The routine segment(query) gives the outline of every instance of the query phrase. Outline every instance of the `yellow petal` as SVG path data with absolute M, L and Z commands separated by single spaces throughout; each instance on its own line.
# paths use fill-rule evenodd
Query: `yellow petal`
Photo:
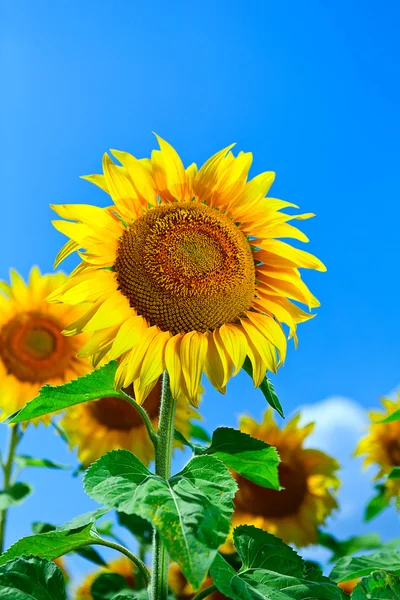
M 70 255 L 70 254 L 79 249 L 79 243 L 76 242 L 72 240 L 69 240 L 61 249 L 57 255 L 55 260 L 54 263 L 54 269 L 56 269 L 62 261 Z
M 143 335 L 148 328 L 148 324 L 142 316 L 132 316 L 122 324 L 116 336 L 112 347 L 110 351 L 110 358 L 111 360 L 119 357 L 139 343 Z
M 180 355 L 182 366 L 182 370 L 185 380 L 189 396 L 189 401 L 196 406 L 201 377 L 203 372 L 207 349 L 207 335 L 194 331 L 185 334 L 182 340 L 180 348 Z
M 232 324 L 224 324 L 219 329 L 219 334 L 224 345 L 235 367 L 235 369 L 232 376 L 234 376 L 239 372 L 242 367 L 247 354 L 247 340 L 245 334 L 239 326 Z
M 249 311 L 245 314 L 259 331 L 264 334 L 267 339 L 277 348 L 280 356 L 281 362 L 284 362 L 286 354 L 287 344 L 286 337 L 281 327 L 272 317 Z
M 145 356 L 141 367 L 139 379 L 140 380 L 139 384 L 140 388 L 144 388 L 155 380 L 157 380 L 166 368 L 165 361 L 165 348 L 168 341 L 171 337 L 170 331 L 162 331 L 151 342 Z
M 205 373 L 211 384 L 220 392 L 224 394 L 226 390 L 225 380 L 226 374 L 226 369 L 221 359 L 220 352 L 215 343 L 214 339 L 213 332 L 208 332 L 208 345 L 204 368 Z
M 171 393 L 174 399 L 178 399 L 181 394 L 183 375 L 180 354 L 180 350 L 183 334 L 178 334 L 170 338 L 166 345 L 165 354 L 165 361 L 170 380 L 170 385 Z
M 179 155 L 171 145 L 156 134 L 155 135 L 160 147 L 160 152 L 156 151 L 152 153 L 153 175 L 157 186 L 161 193 L 168 190 L 173 198 L 183 202 L 186 198 L 187 189 L 186 174 L 183 164 Z

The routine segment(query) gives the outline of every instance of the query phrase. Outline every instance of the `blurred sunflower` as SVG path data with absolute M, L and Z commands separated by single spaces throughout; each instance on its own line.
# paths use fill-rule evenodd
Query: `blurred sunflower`
M 396 411 L 400 409 L 400 392 L 398 392 L 395 401 L 384 397 L 381 402 L 385 411 L 372 411 L 368 413 L 371 421 L 368 434 L 360 441 L 354 455 L 366 455 L 364 461 L 364 465 L 377 464 L 380 468 L 375 478 L 377 480 L 390 473 L 393 467 L 400 466 L 400 420 L 389 423 L 382 423 L 376 422 L 384 419 Z M 388 499 L 400 496 L 400 479 L 388 479 L 385 484 L 385 493 Z
M 44 383 L 60 384 L 71 380 L 91 370 L 89 361 L 77 358 L 78 351 L 86 340 L 86 335 L 75 338 L 67 338 L 60 333 L 72 319 L 76 319 L 82 314 L 82 310 L 75 307 L 49 305 L 46 301 L 47 296 L 66 281 L 66 276 L 60 273 L 53 275 L 42 275 L 37 267 L 33 267 L 27 285 L 16 271 L 11 270 L 11 284 L 0 280 L 0 407 L 5 417 L 19 409 L 38 394 L 40 388 Z M 42 417 L 42 421 L 48 423 L 51 417 Z
M 280 484 L 283 490 L 279 491 L 263 488 L 235 473 L 239 488 L 234 500 L 235 508 L 233 519 L 233 527 L 243 524 L 250 524 L 268 531 L 288 543 L 292 543 L 299 547 L 316 543 L 318 526 L 324 523 L 327 516 L 338 506 L 332 492 L 338 488 L 340 482 L 335 473 L 339 467 L 337 461 L 319 450 L 302 447 L 304 441 L 314 428 L 313 422 L 300 429 L 299 424 L 300 415 L 295 416 L 284 428 L 280 429 L 275 422 L 271 410 L 267 410 L 261 424 L 246 416 L 241 418 L 240 423 L 241 430 L 276 447 L 280 456 L 279 472 Z
M 268 370 L 275 372 L 286 356 L 286 339 L 280 323 L 286 323 L 290 329 L 290 337 L 296 336 L 296 324 L 312 317 L 290 301 L 295 300 L 312 308 L 320 305 L 300 278 L 299 267 L 324 271 L 326 267 L 316 258 L 275 238 L 287 238 L 308 241 L 303 233 L 288 223 L 293 219 L 308 219 L 313 214 L 287 215 L 279 210 L 296 205 L 266 196 L 274 179 L 273 172 L 263 173 L 248 181 L 247 177 L 252 161 L 252 153 L 241 153 L 234 158 L 229 146 L 213 156 L 198 170 L 194 163 L 185 169 L 179 156 L 169 144 L 157 136 L 161 148 L 152 152 L 151 159 L 137 159 L 126 152 L 112 151 L 113 156 L 123 165 L 118 167 L 106 153 L 103 159 L 103 174 L 85 177 L 109 194 L 114 204 L 106 209 L 87 205 L 61 205 L 52 207 L 63 220 L 54 221 L 55 227 L 70 238 L 57 257 L 56 264 L 76 250 L 83 260 L 63 286 L 49 297 L 49 301 L 73 304 L 88 302 L 92 305 L 84 316 L 67 327 L 63 333 L 69 337 L 83 331 L 92 333 L 92 338 L 82 351 L 81 356 L 92 356 L 94 366 L 109 352 L 111 358 L 119 358 L 116 387 L 128 387 L 133 381 L 148 394 L 164 369 L 169 371 L 172 392 L 175 398 L 187 397 L 193 405 L 198 405 L 200 380 L 203 370 L 217 390 L 224 392 L 227 381 L 241 369 L 246 356 L 252 361 L 254 385 L 258 386 Z
M 91 587 L 96 578 L 103 573 L 116 573 L 125 578 L 128 588 L 135 589 L 135 576 L 132 563 L 127 557 L 123 557 L 110 562 L 107 567 L 101 567 L 86 576 L 84 580 L 75 591 L 75 600 L 93 600 L 93 597 L 91 593 Z
M 355 579 L 349 580 L 344 582 L 338 583 L 338 587 L 348 594 L 351 594 L 359 582 L 361 578 L 357 578 Z
M 65 583 L 67 584 L 70 580 L 70 576 L 66 568 L 65 563 L 63 557 L 60 557 L 53 560 L 53 561 L 61 571 L 63 575 Z
M 122 448 L 132 451 L 142 462 L 148 465 L 154 457 L 154 448 L 142 419 L 135 409 L 122 399 L 107 397 L 98 400 L 77 405 L 68 409 L 61 423 L 69 438 L 71 447 L 77 446 L 79 459 L 85 467 L 109 451 Z M 190 419 L 199 418 L 197 413 L 184 399 L 180 399 L 177 405 L 175 427 L 186 437 L 190 437 Z M 157 428 L 159 408 L 161 395 L 161 378 L 144 401 L 144 406 L 155 428 Z M 124 391 L 135 397 L 132 385 Z
M 187 580 L 179 566 L 175 563 L 172 563 L 169 568 L 168 577 L 168 584 L 170 589 L 173 593 L 177 600 L 191 600 L 198 592 L 207 588 L 213 584 L 212 578 L 208 575 L 202 586 L 199 590 L 194 590 L 191 584 Z M 210 600 L 227 600 L 227 597 L 217 590 L 206 596 Z

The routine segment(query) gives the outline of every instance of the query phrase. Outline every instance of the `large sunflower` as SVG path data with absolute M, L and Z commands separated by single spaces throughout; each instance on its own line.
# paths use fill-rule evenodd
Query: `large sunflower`
M 160 150 L 152 151 L 151 159 L 139 160 L 125 152 L 111 151 L 122 166 L 116 166 L 106 153 L 103 159 L 103 175 L 92 175 L 85 177 L 111 195 L 114 205 L 105 209 L 86 205 L 61 205 L 52 207 L 64 220 L 54 222 L 55 227 L 70 238 L 57 257 L 56 264 L 75 250 L 83 260 L 63 286 L 49 297 L 49 301 L 76 304 L 84 301 L 92 304 L 85 315 L 67 327 L 64 333 L 69 336 L 85 331 L 92 333 L 92 338 L 82 351 L 81 356 L 93 356 L 94 365 L 108 352 L 120 361 L 115 381 L 117 387 L 128 387 L 134 380 L 147 394 L 164 370 L 168 369 L 173 397 L 186 396 L 194 406 L 198 404 L 200 380 L 203 370 L 217 390 L 224 392 L 227 381 L 241 369 L 246 355 L 252 360 L 254 385 L 259 386 L 267 370 L 274 372 L 285 359 L 286 339 L 281 323 L 289 325 L 290 336 L 296 336 L 296 324 L 312 317 L 290 301 L 295 300 L 312 308 L 320 305 L 300 278 L 299 267 L 324 270 L 323 264 L 311 254 L 294 248 L 275 238 L 292 238 L 308 242 L 304 234 L 287 222 L 293 219 L 307 219 L 313 214 L 287 215 L 279 211 L 294 204 L 265 197 L 274 179 L 274 173 L 266 172 L 248 181 L 247 177 L 252 160 L 252 153 L 241 153 L 235 158 L 228 147 L 213 156 L 198 170 L 194 163 L 185 170 L 178 153 L 166 142 L 159 137 Z
M 72 320 L 82 315 L 82 310 L 75 307 L 49 305 L 45 302 L 47 295 L 66 282 L 66 276 L 60 273 L 53 275 L 41 275 L 38 268 L 34 267 L 31 271 L 27 286 L 18 273 L 11 271 L 11 284 L 0 281 L 0 407 L 3 412 L 3 416 L 7 416 L 20 408 L 37 395 L 40 388 L 44 383 L 60 384 L 84 374 L 91 369 L 89 361 L 77 358 L 78 351 L 86 340 L 86 335 L 75 338 L 67 338 L 60 333 Z M 49 422 L 49 417 L 44 417 L 42 421 Z
M 107 452 L 116 449 L 123 448 L 131 451 L 148 465 L 154 457 L 154 448 L 142 419 L 135 409 L 122 399 L 107 397 L 95 401 L 77 405 L 68 409 L 61 423 L 68 435 L 71 447 L 78 446 L 78 455 L 80 460 L 85 467 Z M 180 399 L 177 405 L 176 420 L 176 428 L 186 437 L 190 437 L 190 419 L 199 417 L 197 412 L 193 410 L 185 399 Z M 157 428 L 161 391 L 161 381 L 158 381 L 144 402 L 144 406 L 155 428 Z M 125 391 L 134 397 L 132 386 Z
M 110 562 L 107 567 L 101 567 L 86 576 L 84 580 L 76 590 L 75 596 L 75 600 L 93 600 L 93 597 L 91 593 L 91 587 L 96 578 L 103 573 L 116 573 L 124 577 L 128 588 L 135 589 L 136 585 L 133 563 L 127 557 L 123 557 Z
M 364 461 L 364 465 L 376 464 L 380 467 L 375 479 L 379 479 L 390 473 L 393 468 L 400 465 L 400 421 L 396 421 L 389 423 L 380 423 L 378 422 L 400 409 L 400 392 L 398 392 L 395 401 L 385 397 L 381 401 L 385 411 L 373 411 L 369 412 L 370 424 L 368 433 L 359 443 L 355 453 L 357 455 L 366 455 Z M 388 498 L 396 497 L 400 496 L 400 479 L 389 479 L 385 484 L 385 493 Z
M 259 528 L 264 529 L 281 538 L 287 543 L 292 543 L 299 547 L 315 543 L 317 539 L 317 528 L 338 505 L 332 493 L 340 483 L 335 473 L 339 466 L 335 459 L 318 450 L 303 447 L 304 440 L 313 430 L 315 424 L 311 423 L 302 428 L 299 427 L 300 414 L 296 416 L 281 430 L 275 422 L 271 410 L 267 410 L 261 424 L 246 416 L 241 418 L 240 423 L 241 430 L 267 442 L 277 448 L 280 455 L 279 473 L 280 483 L 284 489 L 280 491 L 263 488 L 235 473 L 239 488 L 235 498 L 235 510 L 233 518 L 233 527 L 243 524 L 251 524 Z

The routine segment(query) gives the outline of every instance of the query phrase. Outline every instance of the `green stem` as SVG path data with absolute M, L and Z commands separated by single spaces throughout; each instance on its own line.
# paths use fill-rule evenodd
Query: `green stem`
M 217 590 L 216 586 L 214 585 L 211 586 L 206 588 L 195 595 L 192 600 L 202 600 L 208 596 L 212 593 Z
M 150 580 L 150 576 L 148 570 L 146 566 L 141 559 L 136 556 L 123 546 L 117 543 L 101 538 L 97 540 L 92 542 L 93 545 L 99 545 L 108 547 L 118 551 L 123 554 L 127 557 L 135 564 L 144 580 L 146 585 L 148 585 Z
M 16 448 L 22 436 L 19 433 L 18 424 L 11 427 L 9 446 L 6 457 L 5 462 L 2 466 L 3 472 L 3 490 L 6 491 L 10 486 Z M 8 509 L 4 509 L 0 514 L 0 553 L 4 552 L 5 537 Z
M 155 448 L 157 447 L 158 439 L 157 434 L 156 434 L 151 421 L 145 409 L 140 405 L 131 397 L 127 394 L 121 390 L 120 390 L 118 398 L 119 397 L 129 403 L 138 412 L 142 419 L 146 427 L 149 436 Z
M 176 402 L 171 393 L 168 374 L 165 370 L 163 377 L 160 411 L 158 429 L 158 440 L 155 457 L 155 468 L 156 474 L 166 480 L 170 478 L 173 446 L 173 441 L 174 425 L 176 409 Z M 153 559 L 151 593 L 151 600 L 166 600 L 168 593 L 168 554 L 166 548 L 157 531 L 154 531 L 153 546 Z

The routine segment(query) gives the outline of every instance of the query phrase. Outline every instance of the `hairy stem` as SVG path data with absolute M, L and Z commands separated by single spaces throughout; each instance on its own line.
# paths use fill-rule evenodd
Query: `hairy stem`
M 135 564 L 139 571 L 144 581 L 146 586 L 149 584 L 150 579 L 150 575 L 148 570 L 146 566 L 142 560 L 132 553 L 125 547 L 117 543 L 100 538 L 91 544 L 105 546 L 113 549 L 118 551 L 123 554 L 128 558 Z
M 211 586 L 206 588 L 197 593 L 193 598 L 193 600 L 202 600 L 208 596 L 212 593 L 217 590 L 216 586 L 214 585 Z
M 156 474 L 165 479 L 169 479 L 171 472 L 173 437 L 176 408 L 176 402 L 171 393 L 168 374 L 165 370 L 163 377 L 162 393 L 161 400 L 158 430 L 158 440 L 155 457 L 155 468 Z M 158 533 L 154 530 L 153 547 L 153 560 L 151 594 L 151 600 L 166 600 L 168 592 L 168 554 L 165 546 Z
M 148 415 L 145 409 L 140 405 L 131 397 L 127 394 L 121 390 L 120 390 L 118 398 L 119 397 L 127 402 L 138 412 L 142 419 L 147 430 L 149 437 L 156 449 L 158 442 L 158 437 L 154 430 L 151 420 Z
M 3 474 L 3 491 L 6 491 L 10 486 L 16 448 L 22 436 L 19 431 L 18 425 L 10 426 L 10 437 L 8 450 L 5 458 L 5 462 L 2 464 Z M 4 552 L 5 537 L 8 509 L 6 508 L 0 512 L 0 553 Z

